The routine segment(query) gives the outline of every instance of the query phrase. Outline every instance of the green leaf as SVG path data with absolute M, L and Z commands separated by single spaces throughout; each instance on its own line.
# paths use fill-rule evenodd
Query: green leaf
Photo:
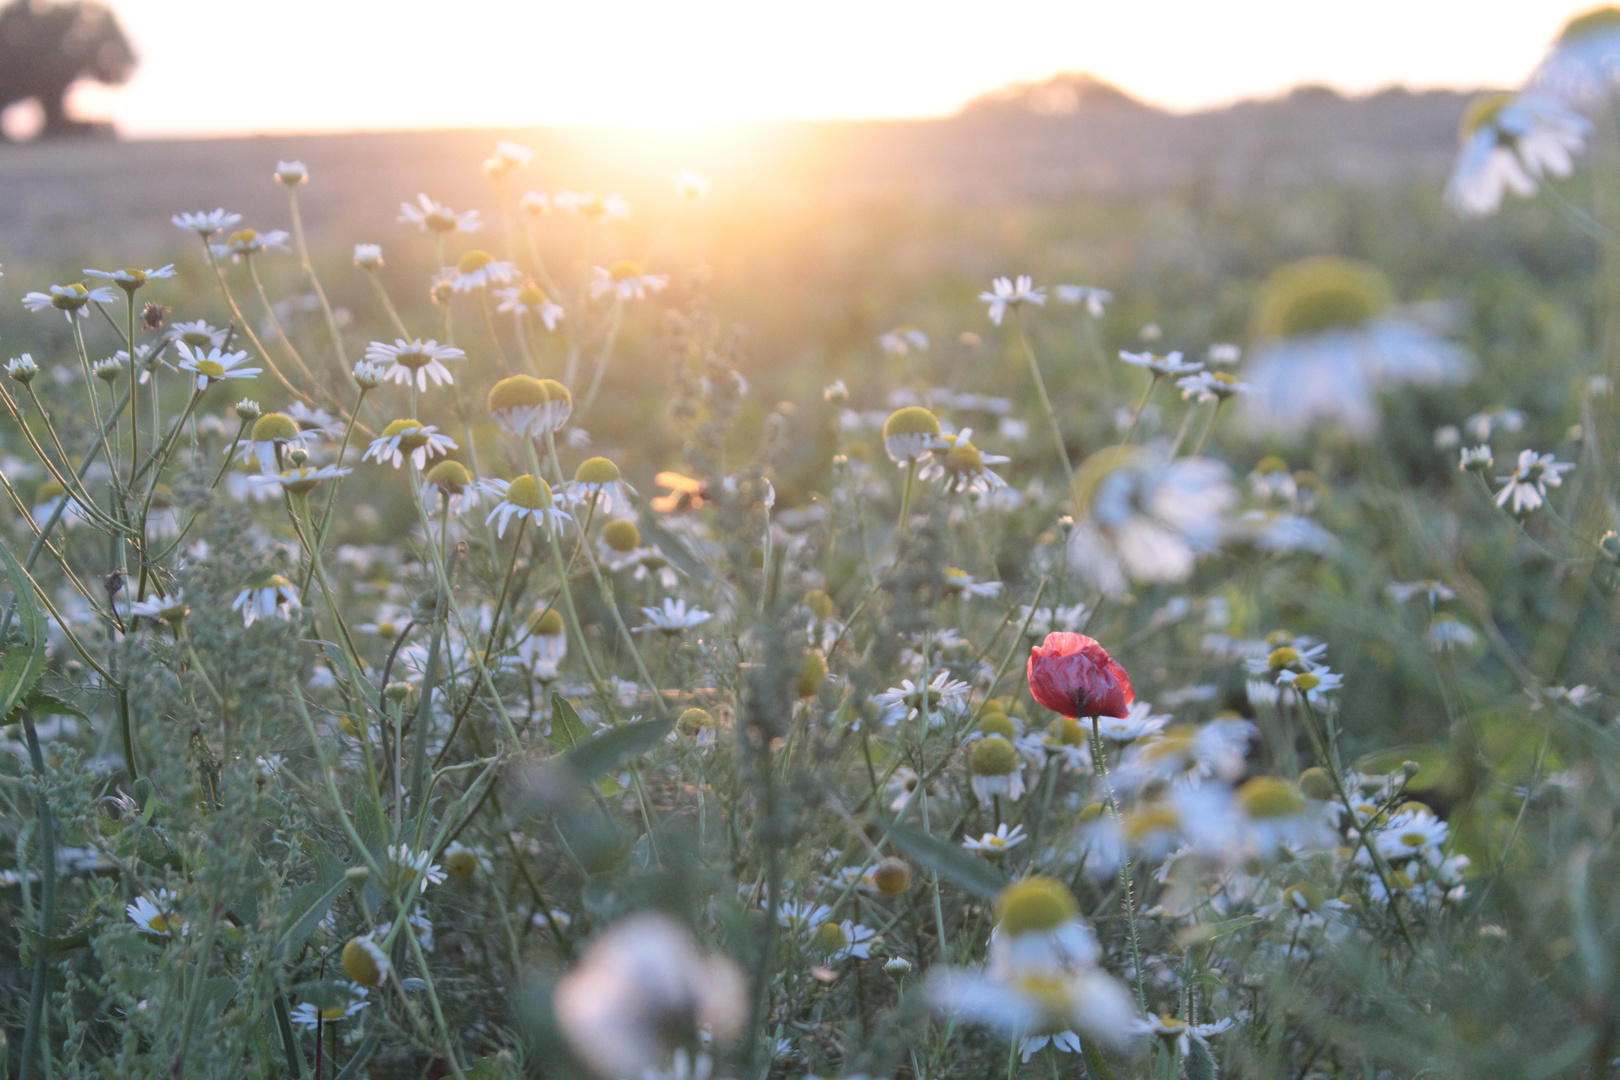
M 79 929 L 60 936 L 46 937 L 19 922 L 16 927 L 20 932 L 28 949 L 33 953 L 43 952 L 48 956 L 55 956 L 88 946 L 91 939 L 91 927 L 87 925 Z
M 1095 1040 L 1088 1038 L 1082 1040 L 1082 1056 L 1085 1063 L 1087 1073 L 1091 1080 L 1117 1080 L 1117 1075 L 1108 1064 L 1096 1047 Z
M 1217 1080 L 1219 1069 L 1210 1051 L 1200 1043 L 1193 1041 L 1185 1065 L 1187 1080 Z
M 589 739 L 589 733 L 571 703 L 554 691 L 551 697 L 551 741 L 561 749 L 571 750 Z
M 585 741 L 563 755 L 564 763 L 580 781 L 588 782 L 618 769 L 662 742 L 674 725 L 671 717 L 631 723 L 608 729 Z
M 380 862 L 384 859 L 385 850 L 389 843 L 389 829 L 380 805 L 376 799 L 362 795 L 355 810 L 354 819 L 356 830 L 362 841 L 375 859 Z
M 26 647 L 9 649 L 0 660 L 0 716 L 7 716 L 32 687 L 43 671 L 47 641 L 45 616 L 36 594 L 33 580 L 4 543 L 0 543 L 0 559 L 13 592 L 20 628 L 28 643 Z
M 931 869 L 941 878 L 983 899 L 994 899 L 1008 884 L 1006 878 L 993 867 L 956 846 L 921 831 L 897 825 L 890 830 L 890 839 L 902 852 Z
M 347 882 L 343 863 L 328 854 L 318 855 L 315 879 L 296 890 L 291 899 L 282 925 L 283 930 L 272 955 L 280 956 L 296 953 L 315 929 Z
M 38 690 L 28 693 L 24 699 L 24 705 L 38 715 L 72 716 L 81 719 L 87 719 L 86 714 L 64 700 L 53 695 Z

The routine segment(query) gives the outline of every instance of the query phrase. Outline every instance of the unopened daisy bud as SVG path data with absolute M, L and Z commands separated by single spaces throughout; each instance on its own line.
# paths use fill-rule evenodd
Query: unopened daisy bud
M 409 683 L 396 681 L 388 684 L 385 689 L 385 696 L 391 701 L 397 704 L 404 701 L 411 694 L 411 687 Z
M 307 166 L 302 161 L 281 161 L 277 164 L 274 176 L 278 181 L 290 188 L 294 187 L 306 181 L 308 176 Z
M 20 356 L 9 360 L 5 366 L 6 373 L 12 379 L 20 384 L 28 385 L 38 372 L 38 365 L 27 352 Z
M 287 453 L 287 459 L 290 465 L 294 468 L 302 467 L 308 460 L 308 452 L 301 446 L 294 446 Z
M 824 388 L 823 393 L 824 400 L 836 406 L 840 406 L 848 402 L 850 394 L 847 387 L 843 380 L 837 380 Z
M 1323 769 L 1314 766 L 1301 773 L 1298 783 L 1299 790 L 1305 797 L 1318 801 L 1327 801 L 1333 799 L 1336 793 L 1331 781 Z
M 345 879 L 352 886 L 357 889 L 363 888 L 369 879 L 370 872 L 368 867 L 362 865 L 348 868 L 345 872 Z
M 906 892 L 910 885 L 912 876 L 911 868 L 905 860 L 893 857 L 888 857 L 881 860 L 871 874 L 872 882 L 882 894 L 889 896 L 897 896 Z
M 884 971 L 898 981 L 912 970 L 912 964 L 903 957 L 893 957 L 884 963 Z
M 244 422 L 250 423 L 258 419 L 261 414 L 261 410 L 258 403 L 250 399 L 244 398 L 237 402 L 233 409 L 236 416 Z
M 344 945 L 341 956 L 343 966 L 352 981 L 360 986 L 371 988 L 379 987 L 391 969 L 391 962 L 388 956 L 372 938 L 367 936 L 354 938 Z
M 1246 781 L 1238 790 L 1238 800 L 1247 816 L 1253 821 L 1297 816 L 1305 812 L 1306 804 L 1298 791 L 1287 780 L 1273 776 L 1261 776 Z
M 1460 453 L 1459 468 L 1463 471 L 1483 472 L 1490 469 L 1494 464 L 1491 448 L 1487 443 L 1476 447 L 1462 449 Z
M 884 424 L 883 435 L 886 453 L 897 464 L 912 463 L 927 455 L 937 442 L 941 430 L 938 418 L 929 410 L 920 406 L 910 406 L 894 411 Z
M 615 519 L 604 524 L 601 534 L 603 542 L 611 549 L 617 552 L 626 553 L 634 550 L 640 546 L 641 540 L 639 530 L 635 523 L 626 519 Z
M 383 257 L 380 245 L 374 244 L 356 244 L 353 253 L 353 258 L 356 265 L 363 269 L 370 271 L 383 265 Z
M 111 383 L 119 378 L 122 372 L 123 366 L 122 362 L 116 358 L 109 357 L 98 361 L 92 367 L 92 374 L 97 378 L 106 382 Z
M 352 373 L 355 381 L 362 390 L 368 391 L 374 389 L 384 381 L 384 368 L 364 360 L 355 362 Z
M 705 710 L 694 707 L 684 710 L 680 715 L 677 722 L 679 728 L 684 734 L 693 735 L 713 727 L 715 718 Z
M 996 924 L 1000 932 L 1011 937 L 1022 933 L 1052 930 L 1075 919 L 1078 914 L 1078 903 L 1068 888 L 1053 878 L 1036 875 L 1011 884 L 1002 890 L 996 901 Z
M 1273 650 L 1268 658 L 1268 668 L 1273 672 L 1278 672 L 1298 664 L 1301 659 L 1300 653 L 1292 647 L 1285 646 Z
M 469 471 L 458 461 L 447 459 L 438 463 L 428 470 L 424 477 L 425 482 L 436 487 L 441 491 L 451 495 L 459 495 L 472 485 L 473 479 Z
M 795 685 L 796 697 L 803 699 L 814 697 L 826 679 L 828 672 L 826 660 L 820 651 L 812 649 L 805 653 Z
M 455 876 L 463 878 L 472 878 L 476 873 L 479 866 L 477 855 L 470 849 L 459 847 L 446 853 L 445 864 L 448 871 Z

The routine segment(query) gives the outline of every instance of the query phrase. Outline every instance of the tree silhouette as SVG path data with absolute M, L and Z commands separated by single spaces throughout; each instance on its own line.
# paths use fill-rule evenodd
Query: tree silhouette
M 37 0 L 15 0 L 0 9 L 0 111 L 14 103 L 31 99 L 40 103 L 45 119 L 42 136 L 99 132 L 98 125 L 70 119 L 66 111 L 65 96 L 74 83 L 85 78 L 108 84 L 121 84 L 128 79 L 136 63 L 135 55 L 110 9 L 94 0 L 72 0 L 68 2 L 41 2 Z

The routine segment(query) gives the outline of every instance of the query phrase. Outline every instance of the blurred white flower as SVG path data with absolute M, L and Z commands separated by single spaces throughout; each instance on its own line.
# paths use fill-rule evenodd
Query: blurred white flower
M 1008 307 L 1017 307 L 1025 303 L 1043 306 L 1046 300 L 1044 287 L 1033 287 L 1033 278 L 1027 275 L 1018 275 L 1016 282 L 1004 277 L 995 278 L 992 283 L 992 290 L 980 293 L 979 300 L 989 304 L 988 315 L 994 325 L 1001 325 Z
M 725 957 L 704 954 L 684 927 L 665 916 L 641 913 L 616 924 L 587 948 L 579 965 L 558 983 L 554 999 L 555 1014 L 562 1032 L 579 1058 L 604 1080 L 636 1076 L 644 1070 L 660 1068 L 679 1044 L 695 1041 L 701 1028 L 717 1041 L 729 1041 L 739 1033 L 747 1008 L 747 988 L 741 972 Z
M 913 352 L 927 351 L 929 344 L 929 340 L 926 334 L 917 327 L 907 324 L 894 328 L 879 336 L 878 341 L 884 353 L 891 356 L 906 356 Z
M 636 632 L 656 630 L 669 634 L 675 634 L 702 625 L 714 617 L 712 613 L 693 606 L 689 607 L 685 600 L 665 597 L 661 607 L 642 607 L 642 612 L 647 621 L 644 625 L 636 628 Z
M 1104 315 L 1106 306 L 1114 299 L 1114 294 L 1108 290 L 1090 286 L 1067 284 L 1057 284 L 1053 291 L 1057 300 L 1064 304 L 1074 306 L 1083 306 L 1091 317 L 1100 318 Z
M 1548 486 L 1561 486 L 1563 473 L 1575 467 L 1573 463 L 1558 462 L 1553 454 L 1539 454 L 1530 448 L 1520 452 L 1515 469 L 1510 476 L 1495 478 L 1502 486 L 1496 496 L 1497 505 L 1507 508 L 1516 515 L 1527 514 L 1543 506 Z
M 1620 86 L 1620 11 L 1606 6 L 1575 17 L 1565 26 L 1556 42 L 1528 81 L 1529 90 L 1551 95 L 1583 110 L 1592 110 L 1602 106 L 1616 86 Z
M 1121 447 L 1095 455 L 1080 468 L 1080 516 L 1069 538 L 1068 555 L 1072 566 L 1098 588 L 1112 595 L 1124 595 L 1131 582 L 1173 582 L 1187 579 L 1198 556 L 1216 550 L 1223 531 L 1223 517 L 1237 499 L 1223 464 L 1204 458 L 1165 460 L 1160 449 Z
M 1557 98 L 1530 93 L 1517 94 L 1489 94 L 1474 103 L 1464 120 L 1461 133 L 1462 146 L 1446 190 L 1446 203 L 1461 216 L 1480 217 L 1496 212 L 1506 191 L 1522 197 L 1535 195 L 1538 180 L 1547 174 L 1561 178 L 1571 175 L 1575 156 L 1582 151 L 1593 125 Z
M 477 231 L 483 227 L 478 210 L 471 210 L 458 213 L 423 193 L 419 193 L 417 204 L 402 203 L 399 221 L 408 224 L 415 224 L 424 231 L 432 231 L 441 233 L 458 232 L 469 233 Z
M 611 268 L 593 267 L 590 289 L 591 297 L 595 299 L 605 296 L 613 296 L 621 300 L 642 300 L 650 293 L 658 293 L 668 286 L 669 280 L 668 275 L 646 274 L 637 263 L 625 260 L 615 263 Z

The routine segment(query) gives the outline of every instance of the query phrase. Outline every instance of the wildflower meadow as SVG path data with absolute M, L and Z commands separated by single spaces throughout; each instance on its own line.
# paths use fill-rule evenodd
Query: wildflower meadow
M 535 186 L 535 151 L 500 140 L 479 206 L 445 206 L 431 192 L 371 214 L 364 234 L 306 233 L 299 198 L 323 179 L 300 161 L 264 162 L 286 212 L 253 222 L 226 208 L 173 207 L 174 257 L 106 248 L 131 268 L 6 263 L 0 283 L 0 563 L 0 1057 L 19 1080 L 173 1078 L 829 1078 L 1601 1077 L 1620 1070 L 1620 677 L 1615 672 L 1620 568 L 1620 9 L 1574 20 L 1520 91 L 1481 98 L 1467 116 L 1450 182 L 1377 197 L 1337 233 L 1289 226 L 1281 208 L 1210 200 L 1179 233 L 1153 205 L 1087 227 L 1048 207 L 1018 242 L 984 240 L 1000 270 L 908 299 L 869 265 L 845 298 L 883 321 L 838 360 L 755 352 L 745 323 L 816 303 L 827 324 L 839 306 L 813 290 L 730 282 L 682 240 L 727 190 L 683 170 L 651 200 Z M 1074 235 L 1140 228 L 1152 273 L 1059 277 Z

